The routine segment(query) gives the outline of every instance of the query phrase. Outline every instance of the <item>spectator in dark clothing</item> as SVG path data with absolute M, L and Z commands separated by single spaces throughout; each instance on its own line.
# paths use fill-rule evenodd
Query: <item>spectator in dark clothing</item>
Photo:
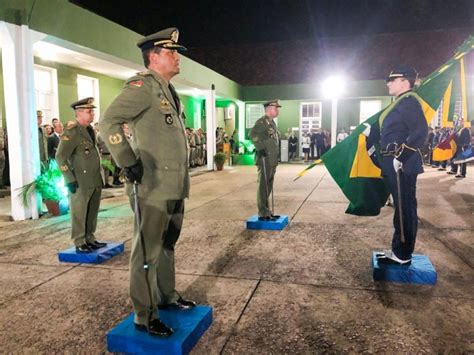
M 316 159 L 319 159 L 324 153 L 326 149 L 326 137 L 321 129 L 316 135 L 315 138 L 315 143 L 317 152 L 317 156 Z
M 309 133 L 310 143 L 310 157 L 308 158 L 313 159 L 315 158 L 316 141 L 316 138 L 318 134 L 316 131 L 313 131 L 310 135 Z
M 457 148 L 455 156 L 459 153 L 465 150 L 469 147 L 471 139 L 470 128 L 464 127 L 464 123 L 462 120 L 460 124 L 462 127 L 456 135 L 455 140 Z M 456 164 L 452 162 L 451 165 L 451 170 L 446 173 L 451 174 L 456 174 L 455 177 L 458 178 L 466 178 L 467 163 Z M 461 168 L 458 175 L 458 169 L 459 165 Z
M 56 152 L 60 142 L 60 136 L 63 132 L 63 127 L 62 123 L 58 120 L 53 122 L 53 132 L 49 137 L 48 135 L 47 141 L 48 155 L 49 159 L 55 159 Z
M 289 160 L 296 158 L 297 147 L 298 139 L 292 131 L 288 139 L 289 147 Z
M 428 135 L 426 140 L 424 144 L 423 143 L 422 151 L 423 159 L 425 164 L 430 165 L 432 164 L 432 153 L 431 155 L 433 145 L 434 133 L 433 129 L 432 127 L 428 127 Z

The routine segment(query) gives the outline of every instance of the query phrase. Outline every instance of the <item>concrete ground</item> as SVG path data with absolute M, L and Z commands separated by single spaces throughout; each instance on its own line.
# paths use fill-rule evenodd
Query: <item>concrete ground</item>
M 378 217 L 357 217 L 344 214 L 347 201 L 323 166 L 318 166 L 297 182 L 291 181 L 303 166 L 289 164 L 278 167 L 275 185 L 275 209 L 278 214 L 288 214 L 290 225 L 281 232 L 245 230 L 245 220 L 255 212 L 256 168 L 251 166 L 225 168 L 224 172 L 213 172 L 193 177 L 191 195 L 186 204 L 185 224 L 177 248 L 176 263 L 178 288 L 184 296 L 213 306 L 214 322 L 194 349 L 193 354 L 226 354 L 403 353 L 474 353 L 474 168 L 470 165 L 467 178 L 461 180 L 430 168 L 419 178 L 418 191 L 420 227 L 415 251 L 429 256 L 438 273 L 438 283 L 435 287 L 378 282 L 372 281 L 371 252 L 390 246 L 392 209 L 386 206 Z M 83 353 L 98 354 L 106 352 L 105 333 L 131 312 L 128 296 L 128 266 L 133 218 L 126 198 L 120 192 L 102 201 L 97 234 L 98 240 L 125 241 L 125 253 L 97 266 L 58 263 L 57 252 L 71 246 L 69 215 L 32 221 L 12 222 L 0 218 L 0 353 Z

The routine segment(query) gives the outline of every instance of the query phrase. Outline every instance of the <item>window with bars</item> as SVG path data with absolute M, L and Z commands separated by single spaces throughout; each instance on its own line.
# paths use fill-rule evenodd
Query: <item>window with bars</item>
M 262 104 L 246 104 L 246 128 L 253 128 L 253 127 L 258 119 L 264 115 L 264 109 Z
M 316 102 L 314 103 L 302 103 L 301 106 L 301 118 L 321 118 L 321 104 L 320 102 Z
M 34 65 L 34 72 L 35 93 L 36 101 L 36 109 L 43 111 L 44 123 L 50 123 L 52 118 L 58 117 L 59 111 L 57 81 L 57 73 L 56 69 L 38 65 Z

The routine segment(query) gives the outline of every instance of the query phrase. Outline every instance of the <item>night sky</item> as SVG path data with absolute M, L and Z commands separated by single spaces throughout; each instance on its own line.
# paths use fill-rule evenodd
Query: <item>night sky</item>
M 218 0 L 181 1 L 141 0 L 132 1 L 128 0 L 101 1 L 93 0 L 70 0 L 72 2 L 141 34 L 148 35 L 166 27 L 175 26 L 179 28 L 182 34 L 180 42 L 189 47 L 220 46 L 326 37 L 426 30 L 433 30 L 474 26 L 474 0 L 273 0 L 242 0 L 238 1 Z

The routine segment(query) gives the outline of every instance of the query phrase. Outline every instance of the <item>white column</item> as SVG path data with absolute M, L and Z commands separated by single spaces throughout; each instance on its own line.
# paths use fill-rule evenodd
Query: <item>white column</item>
M 37 194 L 31 194 L 28 203 L 28 207 L 22 205 L 18 189 L 34 180 L 40 174 L 38 131 L 36 119 L 36 114 L 34 78 L 34 68 L 31 33 L 27 26 L 19 26 L 0 22 L 0 43 L 2 50 L 5 107 L 8 132 L 9 155 L 11 190 L 11 202 L 12 216 L 14 220 L 22 220 L 30 218 L 37 219 L 39 215 L 39 207 L 41 207 L 41 200 Z
M 245 140 L 245 103 L 241 101 L 236 101 L 237 103 L 239 113 L 238 117 L 239 127 L 239 141 L 242 142 Z
M 337 131 L 337 107 L 338 99 L 336 98 L 332 98 L 331 119 L 331 147 L 333 147 L 336 145 Z
M 207 166 L 208 170 L 214 170 L 214 163 L 213 158 L 216 152 L 216 109 L 215 90 L 214 83 L 211 87 L 211 90 L 205 90 L 206 104 L 206 133 L 207 155 Z

